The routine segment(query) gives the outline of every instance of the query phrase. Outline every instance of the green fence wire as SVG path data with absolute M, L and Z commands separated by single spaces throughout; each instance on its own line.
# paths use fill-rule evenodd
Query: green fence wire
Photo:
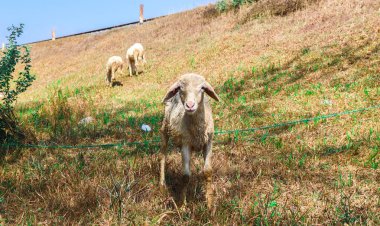
M 380 105 L 374 105 L 374 106 L 352 110 L 335 113 L 308 118 L 290 121 L 263 126 L 259 127 L 243 129 L 232 130 L 228 130 L 216 131 L 215 133 L 216 135 L 223 134 L 234 134 L 244 132 L 254 132 L 260 130 L 265 130 L 275 128 L 304 123 L 308 123 L 312 121 L 317 121 L 321 120 L 340 116 L 345 115 L 357 113 L 361 112 L 380 108 Z
M 232 134 L 236 135 L 240 133 L 244 133 L 246 132 L 250 133 L 261 130 L 265 130 L 293 125 L 302 124 L 302 123 L 306 124 L 312 121 L 316 122 L 320 120 L 332 118 L 340 116 L 345 115 L 353 114 L 380 108 L 380 103 L 379 105 L 369 106 L 371 107 L 362 108 L 324 115 L 314 117 L 295 120 L 258 127 L 244 129 L 226 130 L 215 131 L 215 135 Z M 7 143 L 2 145 L 2 147 L 38 148 L 63 149 L 75 149 L 98 148 L 123 147 L 124 146 L 146 146 L 152 143 L 159 143 L 160 141 L 158 138 L 153 140 L 148 140 L 131 142 L 125 141 L 117 143 L 99 144 L 70 145 L 57 145 L 35 144 L 29 144 Z

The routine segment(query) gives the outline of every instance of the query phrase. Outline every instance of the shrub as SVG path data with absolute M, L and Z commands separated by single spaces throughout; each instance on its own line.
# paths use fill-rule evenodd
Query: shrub
M 232 6 L 235 8 L 241 7 L 239 6 L 241 5 L 246 1 L 244 0 L 232 0 Z
M 241 5 L 255 2 L 256 0 L 219 0 L 216 4 L 216 9 L 220 12 L 224 12 L 230 9 L 236 9 L 240 7 Z
M 223 12 L 227 10 L 227 4 L 226 0 L 219 0 L 216 4 L 216 8 L 219 12 Z
M 30 49 L 26 46 L 19 46 L 16 39 L 22 34 L 24 25 L 20 23 L 20 27 L 12 26 L 7 29 L 11 34 L 7 37 L 8 41 L 6 49 L 1 55 L 0 64 L 0 91 L 1 95 L 0 106 L 0 143 L 4 142 L 8 139 L 13 138 L 19 139 L 25 137 L 24 133 L 20 130 L 13 112 L 14 103 L 17 99 L 17 96 L 26 90 L 32 83 L 35 78 L 35 76 L 30 73 L 31 67 Z M 19 73 L 15 73 L 17 67 Z

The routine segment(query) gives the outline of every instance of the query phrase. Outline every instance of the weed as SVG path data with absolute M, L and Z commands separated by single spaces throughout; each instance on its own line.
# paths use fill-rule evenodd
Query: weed
M 315 94 L 315 92 L 311 90 L 306 90 L 305 93 L 306 96 L 311 96 Z
M 347 174 L 349 175 L 345 177 L 342 173 L 343 172 L 340 172 L 338 178 L 335 183 L 335 186 L 338 188 L 351 187 L 353 185 L 353 181 L 352 174 L 350 173 Z
M 278 217 L 279 218 L 281 214 L 279 211 L 279 206 L 276 200 L 278 196 L 279 189 L 275 182 L 273 190 L 271 194 L 257 194 L 251 206 L 250 213 L 252 222 L 256 225 L 269 225 L 274 224 L 274 223 L 279 221 Z
M 190 59 L 190 67 L 194 70 L 196 67 L 196 63 L 195 58 L 193 55 Z
M 378 155 L 380 151 L 379 150 L 378 146 L 376 146 L 371 149 L 371 153 L 368 158 L 369 159 L 365 162 L 365 166 L 368 166 L 373 169 L 376 170 L 380 167 L 379 166 L 380 161 Z
M 335 58 L 333 59 L 329 62 L 328 62 L 327 66 L 331 67 L 334 66 L 338 65 L 341 61 L 339 58 Z
M 225 94 L 228 100 L 232 101 L 234 97 L 240 93 L 243 89 L 245 82 L 245 80 L 241 79 L 240 80 L 233 77 L 227 79 L 220 88 L 219 91 L 220 94 Z
M 301 52 L 302 55 L 306 55 L 310 53 L 310 48 L 308 47 L 306 47 L 302 49 Z
M 294 169 L 298 168 L 303 169 L 301 168 L 305 168 L 305 166 L 307 158 L 307 154 L 303 154 L 303 155 L 291 152 L 288 154 L 286 154 L 280 155 L 279 159 L 284 162 L 287 167 L 294 170 Z
M 351 196 L 348 196 L 341 192 L 340 197 L 339 204 L 336 208 L 336 212 L 338 216 L 338 222 L 345 224 L 350 224 L 354 223 L 358 220 L 356 216 L 353 215 L 353 211 L 351 207 L 351 202 L 350 200 Z
M 78 172 L 82 172 L 82 171 L 84 168 L 86 164 L 84 159 L 84 155 L 83 152 L 79 152 L 77 156 L 76 162 L 77 164 L 76 168 Z
M 243 212 L 243 208 L 240 207 L 239 202 L 239 198 L 237 197 L 235 197 L 230 201 L 229 206 L 231 207 L 229 207 L 232 211 L 236 212 L 240 219 L 240 222 L 244 224 L 246 221 L 246 217 Z

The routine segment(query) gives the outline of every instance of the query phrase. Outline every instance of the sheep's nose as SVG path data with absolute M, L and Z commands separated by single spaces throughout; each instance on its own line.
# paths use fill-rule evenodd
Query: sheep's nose
M 190 109 L 194 107 L 195 103 L 192 101 L 187 101 L 186 103 L 186 107 L 190 108 Z

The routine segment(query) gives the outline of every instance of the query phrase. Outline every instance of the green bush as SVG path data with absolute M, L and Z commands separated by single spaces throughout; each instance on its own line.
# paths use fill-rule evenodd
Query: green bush
M 233 8 L 234 9 L 238 8 L 242 5 L 248 3 L 252 3 L 258 0 L 219 0 L 216 4 L 215 8 L 216 6 L 217 11 L 222 12 L 224 12 L 228 10 Z
M 245 2 L 245 0 L 232 0 L 232 6 L 235 8 L 237 8 Z
M 17 96 L 26 90 L 32 83 L 32 82 L 36 77 L 30 73 L 31 67 L 30 49 L 26 46 L 19 46 L 17 43 L 17 39 L 22 34 L 24 25 L 22 24 L 18 27 L 13 25 L 7 29 L 11 34 L 7 37 L 8 43 L 4 52 L 0 54 L 1 57 L 0 62 L 0 92 L 1 96 L 0 101 L 0 144 L 10 138 L 20 138 L 25 137 L 21 130 L 19 128 L 13 112 L 14 102 L 17 100 Z M 15 73 L 17 66 L 18 73 Z
M 216 7 L 217 11 L 222 12 L 226 11 L 227 9 L 227 4 L 226 0 L 220 0 L 216 3 Z

